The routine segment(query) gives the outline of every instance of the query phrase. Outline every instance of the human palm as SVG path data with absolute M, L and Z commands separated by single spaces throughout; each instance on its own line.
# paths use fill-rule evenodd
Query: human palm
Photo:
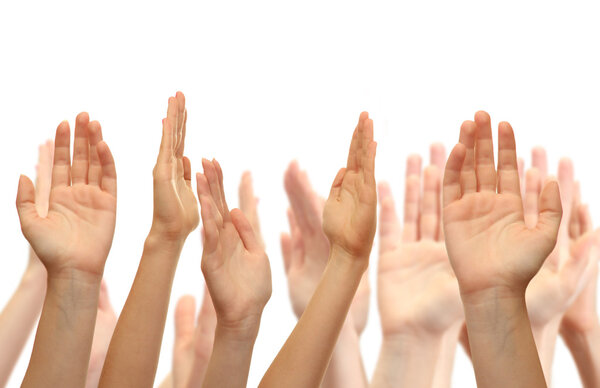
M 520 191 L 514 134 L 508 122 L 499 124 L 498 171 L 494 167 L 493 148 L 489 115 L 483 112 L 477 112 L 475 122 L 467 121 L 462 125 L 460 142 L 453 150 L 448 160 L 444 181 L 444 228 L 448 253 L 463 296 L 490 289 L 524 290 L 531 279 L 537 272 L 555 245 L 561 214 L 560 198 L 556 182 L 547 183 L 541 193 L 538 222 L 534 228 L 528 228 L 525 223 Z
M 70 162 L 70 130 L 67 122 L 61 123 L 57 130 L 55 143 L 54 162 L 48 212 L 45 217 L 40 216 L 36 210 L 34 201 L 35 195 L 32 183 L 27 177 L 21 177 L 17 202 L 23 232 L 34 250 L 49 272 L 59 272 L 63 270 L 77 270 L 96 275 L 101 276 L 104 268 L 104 264 L 111 246 L 115 227 L 116 209 L 116 175 L 114 161 L 106 144 L 102 140 L 100 125 L 96 122 L 90 122 L 87 113 L 81 113 L 76 120 L 74 154 L 73 163 Z
M 253 326 L 260 320 L 261 313 L 271 294 L 271 276 L 268 258 L 251 225 L 239 209 L 228 210 L 224 194 L 221 168 L 216 161 L 211 162 L 203 160 L 204 174 L 198 174 L 197 179 L 205 236 L 202 267 L 220 324 L 232 327 Z
M 187 236 L 199 223 L 198 206 L 191 184 L 191 165 L 189 159 L 183 156 L 185 140 L 187 113 L 185 106 L 185 99 L 182 93 L 177 93 L 176 97 L 170 97 L 168 107 L 167 118 L 163 120 L 163 135 L 159 155 L 153 172 L 154 180 L 154 216 L 153 227 L 160 228 L 163 236 L 170 239 L 180 239 Z
M 339 171 L 333 183 L 330 195 L 324 206 L 323 217 L 323 229 L 330 242 L 331 249 L 338 249 L 342 252 L 353 257 L 368 258 L 371 248 L 376 226 L 376 207 L 377 203 L 374 174 L 374 160 L 376 144 L 373 140 L 373 123 L 364 112 L 360 117 L 358 125 L 354 132 L 350 149 L 347 166 Z

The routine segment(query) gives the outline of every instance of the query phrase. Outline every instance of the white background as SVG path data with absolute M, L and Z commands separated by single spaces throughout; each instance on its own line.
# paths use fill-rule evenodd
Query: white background
M 253 171 L 262 224 L 273 273 L 273 295 L 265 311 L 251 367 L 249 386 L 255 386 L 296 322 L 290 308 L 279 245 L 279 234 L 287 229 L 285 195 L 281 179 L 288 162 L 295 158 L 306 168 L 316 189 L 325 196 L 337 169 L 343 165 L 352 131 L 361 110 L 368 110 L 375 121 L 378 179 L 390 181 L 400 201 L 405 157 L 412 152 L 426 156 L 429 142 L 443 141 L 448 149 L 457 141 L 459 124 L 481 108 L 489 111 L 494 123 L 505 119 L 514 125 L 519 153 L 528 159 L 531 146 L 545 145 L 554 169 L 559 156 L 569 155 L 574 161 L 586 201 L 591 202 L 594 219 L 598 221 L 600 189 L 597 179 L 600 88 L 600 14 L 594 2 L 375 1 L 371 2 L 280 1 L 124 2 L 3 1 L 0 7 L 0 112 L 2 139 L 0 158 L 0 218 L 1 224 L 0 307 L 6 302 L 17 285 L 27 262 L 27 245 L 20 231 L 14 203 L 19 173 L 33 177 L 38 144 L 53 136 L 57 123 L 84 110 L 103 124 L 104 136 L 116 158 L 119 180 L 117 229 L 105 273 L 113 305 L 119 312 L 127 296 L 151 222 L 152 196 L 151 174 L 161 135 L 161 119 L 166 113 L 167 98 L 180 89 L 186 94 L 189 114 L 186 150 L 196 171 L 202 157 L 217 157 L 223 166 L 228 201 L 235 206 L 239 178 L 245 168 Z M 203 281 L 199 267 L 201 252 L 198 231 L 189 236 L 176 276 L 157 377 L 157 384 L 170 369 L 173 334 L 172 310 L 179 295 L 194 293 L 200 299 Z M 381 342 L 378 315 L 373 292 L 368 326 L 362 337 L 362 349 L 368 374 L 372 375 Z M 558 345 L 554 373 L 555 386 L 575 387 L 579 383 L 576 370 L 563 344 Z M 454 376 L 454 386 L 474 386 L 472 367 L 459 349 Z M 13 374 L 10 386 L 17 387 L 28 363 L 28 347 Z M 374 286 L 377 254 L 372 254 L 370 274 Z

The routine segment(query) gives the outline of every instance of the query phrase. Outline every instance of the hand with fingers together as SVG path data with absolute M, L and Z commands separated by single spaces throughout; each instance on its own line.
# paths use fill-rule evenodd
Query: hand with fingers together
M 259 387 L 293 387 L 320 386 L 331 356 L 355 294 L 367 268 L 376 225 L 376 193 L 374 171 L 376 144 L 373 140 L 373 122 L 364 111 L 353 134 L 346 168 L 341 168 L 336 176 L 323 211 L 323 229 L 329 243 L 329 258 L 318 285 L 295 328 L 262 379 Z M 316 201 L 313 197 L 304 203 L 310 203 Z M 303 368 L 296 368 L 297 365 L 303 365 Z
M 28 263 L 19 285 L 6 305 L 0 313 L 0 359 L 0 387 L 5 386 L 24 346 L 34 326 L 37 322 L 43 304 L 46 287 L 46 270 L 30 245 Z M 36 168 L 35 199 L 36 210 L 40 217 L 47 216 L 52 173 L 52 168 L 54 145 L 53 141 L 49 141 L 39 146 L 38 161 Z
M 285 173 L 284 184 L 289 201 L 288 218 L 290 226 L 290 234 L 282 234 L 281 239 L 282 251 L 288 284 L 290 298 L 295 315 L 299 319 L 303 313 L 321 278 L 329 257 L 330 245 L 322 227 L 322 218 L 324 202 L 312 188 L 305 171 L 300 171 L 298 164 L 295 160 L 289 166 Z M 341 332 L 321 387 L 364 387 L 368 385 L 360 352 L 359 337 L 366 324 L 370 292 L 368 280 L 368 272 L 365 272 L 352 303 L 351 308 Z
M 80 113 L 76 119 L 73 159 L 71 163 L 69 124 L 65 121 L 58 126 L 54 146 L 54 155 L 47 213 L 43 210 L 45 206 L 41 186 L 38 193 L 41 202 L 36 204 L 36 192 L 30 179 L 21 175 L 16 203 L 23 233 L 47 271 L 47 291 L 30 362 L 22 386 L 27 387 L 84 386 L 91 348 L 98 303 L 98 295 L 104 267 L 113 239 L 116 214 L 116 172 L 113 158 L 103 138 L 99 122 L 90 122 L 88 113 Z M 46 163 L 50 160 L 51 151 L 47 150 Z M 48 167 L 40 164 L 39 172 Z M 37 184 L 42 185 L 42 178 L 41 173 Z
M 526 293 L 529 318 L 547 383 L 550 385 L 554 352 L 557 337 L 562 316 L 582 289 L 584 280 L 588 278 L 591 267 L 589 249 L 593 242 L 593 233 L 578 237 L 576 241 L 569 236 L 569 224 L 574 215 L 572 209 L 576 188 L 572 162 L 566 158 L 559 161 L 558 177 L 563 213 L 556 246 L 540 270 L 532 280 Z M 533 167 L 527 171 L 525 179 L 525 191 L 524 204 L 525 220 L 528 227 L 533 228 L 538 222 L 539 199 L 542 181 L 546 180 L 547 166 L 546 154 L 544 149 L 537 147 L 532 152 Z
M 183 155 L 185 142 L 187 114 L 184 95 L 179 91 L 176 96 L 168 99 L 167 117 L 163 121 L 162 137 L 159 154 L 153 171 L 154 185 L 154 209 L 152 225 L 144 246 L 142 257 L 130 292 L 120 316 L 111 341 L 102 372 L 99 387 L 147 387 L 153 385 L 158 361 L 172 284 L 179 257 L 185 241 L 190 232 L 196 228 L 199 220 L 197 204 L 191 183 L 191 162 Z
M 378 269 L 378 300 L 383 336 L 381 352 L 372 383 L 372 387 L 387 387 L 403 385 L 420 386 L 449 386 L 458 333 L 463 321 L 463 314 L 457 281 L 449 262 L 441 230 L 441 174 L 443 163 L 435 162 L 444 158 L 444 148 L 437 144 L 431 146 L 431 165 L 425 168 L 421 180 L 421 158 L 416 154 L 407 159 L 403 228 L 399 225 L 391 192 L 388 183 L 379 184 L 380 214 L 380 255 Z
M 222 169 L 217 161 L 203 160 L 204 174 L 197 173 L 197 185 L 204 231 L 204 245 L 202 259 L 202 270 L 215 308 L 217 319 L 213 349 L 204 380 L 203 387 L 246 386 L 253 347 L 259 329 L 262 312 L 271 295 L 271 275 L 269 261 L 257 232 L 240 209 L 229 210 L 224 193 Z
M 493 144 L 490 117 L 486 112 L 477 112 L 474 121 L 465 121 L 461 128 L 460 143 L 455 146 L 447 161 L 443 186 L 443 221 L 446 245 L 451 264 L 457 277 L 464 308 L 471 353 L 478 385 L 482 387 L 498 387 L 513 386 L 542 387 L 546 386 L 531 330 L 525 302 L 525 290 L 555 246 L 562 213 L 558 184 L 554 181 L 547 182 L 540 193 L 537 225 L 530 227 L 525 223 L 513 130 L 507 122 L 498 125 L 498 169 L 494 164 Z

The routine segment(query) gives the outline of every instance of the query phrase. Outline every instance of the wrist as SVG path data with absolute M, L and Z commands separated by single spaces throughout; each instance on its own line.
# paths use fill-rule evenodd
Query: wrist
M 336 245 L 332 245 L 330 251 L 328 263 L 333 265 L 337 268 L 355 273 L 362 275 L 367 270 L 369 259 L 369 255 L 358 255 L 352 254 L 347 251 L 343 248 Z
M 86 271 L 75 268 L 66 267 L 47 271 L 47 282 L 49 286 L 52 283 L 69 283 L 78 285 L 82 287 L 90 287 L 99 286 L 102 280 L 102 274 L 100 273 Z
M 260 320 L 257 321 L 249 319 L 242 322 L 238 322 L 234 324 L 224 322 L 217 317 L 217 323 L 215 331 L 215 338 L 219 338 L 225 341 L 242 345 L 242 346 L 249 343 L 253 344 L 257 337 L 260 325 Z
M 461 298 L 464 308 L 473 307 L 471 308 L 482 307 L 488 305 L 503 304 L 507 305 L 516 304 L 520 304 L 525 305 L 525 289 L 517 288 L 513 288 L 502 286 L 496 286 L 474 291 L 464 292 L 461 289 Z
M 175 238 L 167 233 L 164 232 L 160 226 L 156 226 L 153 222 L 153 224 L 150 231 L 145 241 L 144 248 L 145 250 L 149 249 L 153 251 L 166 251 L 166 252 L 179 254 L 183 247 L 186 237 L 181 237 Z

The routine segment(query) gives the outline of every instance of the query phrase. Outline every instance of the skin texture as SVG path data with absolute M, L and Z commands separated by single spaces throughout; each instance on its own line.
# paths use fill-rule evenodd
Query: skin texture
M 288 282 L 289 293 L 294 313 L 300 318 L 316 288 L 326 267 L 330 249 L 329 242 L 322 228 L 322 218 L 324 202 L 311 187 L 307 174 L 299 169 L 298 164 L 294 160 L 285 173 L 284 184 L 290 203 L 288 217 L 291 234 L 282 234 L 281 238 L 282 254 Z M 368 301 L 370 293 L 368 281 L 368 272 L 365 272 L 352 303 L 351 309 L 339 337 L 321 387 L 364 387 L 368 385 L 359 346 L 359 337 L 366 324 L 368 312 Z
M 212 352 L 217 321 L 216 313 L 208 290 L 205 286 L 202 304 L 195 323 L 195 316 L 196 302 L 193 296 L 187 295 L 180 298 L 175 311 L 175 340 L 173 352 L 173 360 L 172 371 L 162 383 L 160 387 L 194 388 L 202 386 Z M 246 171 L 242 176 L 239 188 L 239 196 L 240 208 L 250 223 L 257 236 L 260 237 L 260 228 L 257 209 L 258 200 L 254 195 L 251 173 Z
M 404 225 L 401 226 L 397 218 L 391 191 L 387 183 L 380 183 L 379 188 L 380 212 L 380 254 L 378 272 L 378 298 L 383 337 L 382 348 L 371 386 L 376 387 L 392 387 L 401 386 L 424 387 L 439 386 L 449 386 L 455 350 L 458 339 L 458 331 L 464 319 L 457 280 L 452 270 L 446 250 L 441 229 L 441 172 L 445 159 L 443 147 L 434 144 L 431 148 L 431 163 L 421 175 L 421 158 L 414 154 L 407 159 L 404 211 Z
M 373 123 L 364 111 L 360 116 L 351 144 L 346 168 L 340 169 L 333 183 L 329 197 L 325 205 L 323 215 L 323 229 L 329 241 L 330 251 L 329 260 L 318 285 L 311 299 L 293 331 L 262 379 L 259 387 L 315 387 L 321 384 L 338 337 L 346 319 L 351 304 L 368 264 L 376 226 L 376 193 L 374 167 L 376 144 L 373 140 Z M 296 368 L 299 364 L 304 368 Z
M 461 127 L 460 142 L 453 149 L 447 162 L 443 186 L 443 215 L 444 231 L 449 258 L 457 278 L 464 307 L 471 353 L 478 387 L 546 387 L 545 381 L 533 338 L 525 302 L 525 289 L 555 246 L 562 213 L 558 184 L 554 181 L 547 182 L 541 191 L 537 224 L 531 229 L 525 223 L 513 130 L 507 122 L 498 125 L 498 166 L 496 171 L 494 163 L 493 145 L 490 118 L 486 112 L 477 112 L 474 121 L 465 121 Z
M 0 354 L 0 387 L 5 386 L 28 338 L 34 326 L 37 322 L 43 303 L 46 290 L 46 281 L 47 277 L 45 268 L 30 246 L 28 263 L 18 288 L 0 314 L 0 348 L 4 350 Z M 47 216 L 52 173 L 52 166 L 54 147 L 54 142 L 50 140 L 39 146 L 38 163 L 36 167 L 35 198 L 35 204 L 38 214 L 42 217 Z
M 70 129 L 66 120 L 58 126 L 56 133 L 51 185 L 47 215 L 41 215 L 36 208 L 34 186 L 27 177 L 21 175 L 16 203 L 23 233 L 47 271 L 47 291 L 30 362 L 22 387 L 84 386 L 87 372 L 98 305 L 100 285 L 106 259 L 110 249 L 114 232 L 116 212 L 116 173 L 114 161 L 107 145 L 103 140 L 99 122 L 89 122 L 88 113 L 80 113 L 76 119 L 73 159 L 71 164 L 70 145 Z
M 185 108 L 185 97 L 179 92 L 169 99 L 167 117 L 163 121 L 163 134 L 157 162 L 153 172 L 154 182 L 154 212 L 151 230 L 145 242 L 143 253 L 134 282 L 115 329 L 106 358 L 99 385 L 101 387 L 147 387 L 153 385 L 169 301 L 172 283 L 180 253 L 188 234 L 197 227 L 199 219 L 196 199 L 191 186 L 191 165 L 189 159 L 183 156 L 185 140 L 187 112 Z
M 203 160 L 204 174 L 197 173 L 197 184 L 204 230 L 204 246 L 202 260 L 202 270 L 215 308 L 217 320 L 213 349 L 202 387 L 246 387 L 254 342 L 258 333 L 262 312 L 271 295 L 271 275 L 269 262 L 261 240 L 258 236 L 255 229 L 240 209 L 229 210 L 224 194 L 222 170 L 218 162 Z
M 563 316 L 560 327 L 560 333 L 573 356 L 583 384 L 585 388 L 597 387 L 600 383 L 600 326 L 596 306 L 598 274 L 598 260 L 600 256 L 600 234 L 598 230 L 593 231 L 591 219 L 588 206 L 580 203 L 580 197 L 578 187 L 576 186 L 573 204 L 573 210 L 569 227 L 569 235 L 571 240 L 578 241 L 588 235 L 593 234 L 594 244 L 589 251 L 591 266 L 589 278 L 584 282 L 582 291 Z

